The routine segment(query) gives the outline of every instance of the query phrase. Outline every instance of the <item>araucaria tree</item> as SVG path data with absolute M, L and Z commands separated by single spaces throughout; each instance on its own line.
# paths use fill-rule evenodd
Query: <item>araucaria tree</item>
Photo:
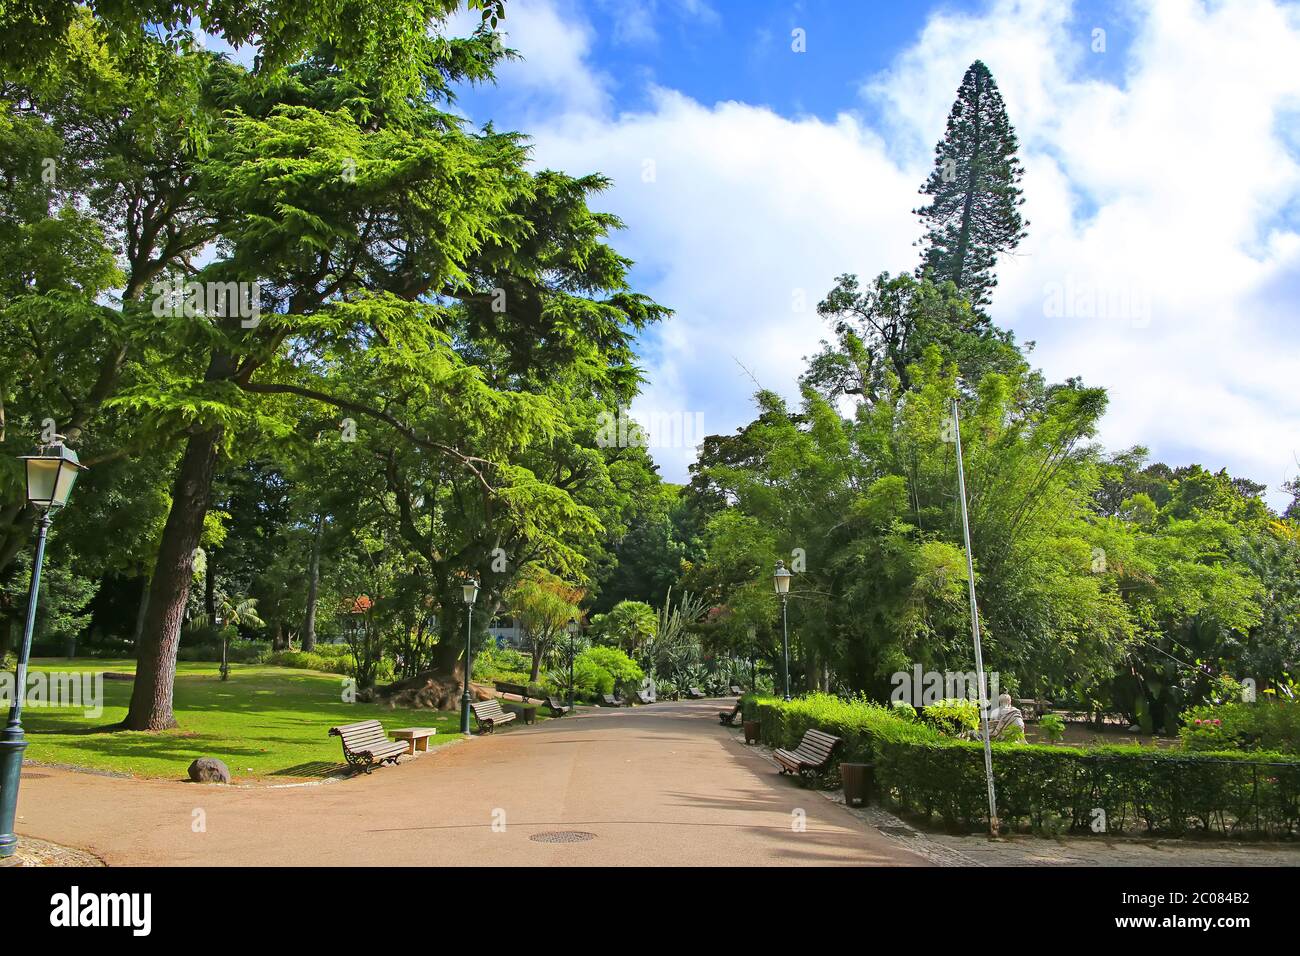
M 950 280 L 977 306 L 986 305 L 996 282 L 994 268 L 998 255 L 1013 250 L 1027 233 L 1019 209 L 1023 202 L 1019 184 L 1023 171 L 1017 156 L 1018 143 L 1001 95 L 987 66 L 978 59 L 968 68 L 948 118 L 945 134 L 935 148 L 935 166 L 920 192 L 932 198 L 928 204 L 916 211 L 926 225 L 925 250 L 918 274 L 939 283 Z

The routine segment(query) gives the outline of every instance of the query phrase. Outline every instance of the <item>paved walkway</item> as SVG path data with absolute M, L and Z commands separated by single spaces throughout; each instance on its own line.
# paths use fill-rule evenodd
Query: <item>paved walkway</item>
M 24 768 L 18 833 L 89 850 L 110 865 L 192 864 L 233 866 L 386 864 L 425 866 L 474 865 L 784 865 L 867 864 L 928 865 L 927 861 L 814 791 L 801 789 L 719 724 L 715 714 L 725 702 L 697 701 L 618 710 L 596 710 L 438 748 L 400 765 L 340 782 L 281 788 L 237 788 L 108 777 L 46 767 Z M 537 842 L 536 837 L 577 831 L 581 842 Z

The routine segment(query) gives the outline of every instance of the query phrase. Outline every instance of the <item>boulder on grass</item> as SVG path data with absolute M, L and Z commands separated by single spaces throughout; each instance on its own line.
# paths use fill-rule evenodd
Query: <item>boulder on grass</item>
M 230 783 L 230 774 L 228 768 L 221 760 L 214 758 L 198 758 L 191 763 L 188 769 L 189 778 L 194 782 L 228 784 Z

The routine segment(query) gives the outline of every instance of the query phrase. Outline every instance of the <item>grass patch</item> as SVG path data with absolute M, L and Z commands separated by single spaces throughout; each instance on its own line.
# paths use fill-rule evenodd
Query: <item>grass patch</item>
M 89 719 L 83 710 L 28 705 L 22 718 L 29 742 L 26 757 L 35 761 L 156 778 L 186 778 L 187 767 L 196 757 L 213 756 L 226 762 L 233 778 L 285 781 L 323 776 L 343 765 L 341 743 L 327 731 L 338 724 L 378 718 L 387 730 L 410 726 L 436 727 L 439 733 L 429 741 L 432 749 L 459 737 L 459 713 L 387 707 L 373 704 L 343 702 L 341 675 L 265 665 L 232 665 L 229 681 L 220 682 L 217 663 L 178 662 L 173 708 L 180 727 L 157 733 L 108 730 L 125 717 L 133 682 L 107 679 L 103 683 L 103 714 Z M 134 673 L 133 660 L 52 659 L 33 659 L 31 671 L 101 671 Z

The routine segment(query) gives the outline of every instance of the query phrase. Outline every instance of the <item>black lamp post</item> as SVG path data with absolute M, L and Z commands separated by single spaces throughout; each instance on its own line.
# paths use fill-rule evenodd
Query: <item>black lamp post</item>
M 756 628 L 750 626 L 747 630 L 747 635 L 749 642 L 748 648 L 751 662 L 751 692 L 757 693 L 756 664 Z
M 36 546 L 30 584 L 24 635 L 17 661 L 13 697 L 6 726 L 0 736 L 0 863 L 11 862 L 19 844 L 14 830 L 23 754 L 27 745 L 21 722 L 27 671 L 39 593 L 40 579 L 48 531 L 54 512 L 66 505 L 78 475 L 86 467 L 81 465 L 75 452 L 59 441 L 39 447 L 37 454 L 21 457 L 25 464 L 27 502 L 40 511 Z
M 573 709 L 574 703 L 574 666 L 576 654 L 576 639 L 581 626 L 576 618 L 569 622 L 567 626 L 569 637 L 569 683 L 568 706 Z
M 214 623 L 218 631 L 222 638 L 222 659 L 219 671 L 221 681 L 227 681 L 229 672 L 228 655 L 227 646 L 228 642 L 226 634 L 223 627 L 223 620 L 222 615 L 218 614 L 214 616 Z
M 471 698 L 470 687 L 472 668 L 472 612 L 479 590 L 479 583 L 477 577 L 471 577 L 462 585 L 464 602 L 467 608 L 467 627 L 461 719 L 461 733 L 468 735 L 470 731 Z
M 784 701 L 791 701 L 789 671 L 789 650 L 787 616 L 787 596 L 792 575 L 785 567 L 783 561 L 778 561 L 774 573 L 775 592 L 781 597 L 783 630 L 784 664 Z

